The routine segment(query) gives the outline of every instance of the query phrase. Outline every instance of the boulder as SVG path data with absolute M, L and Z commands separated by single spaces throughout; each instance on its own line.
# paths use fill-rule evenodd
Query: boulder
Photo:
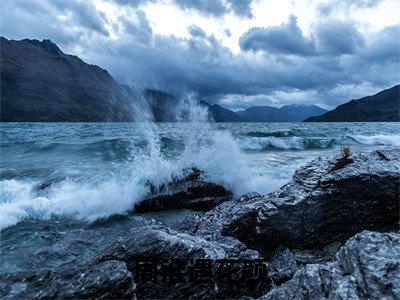
M 383 233 L 364 231 L 347 241 L 345 245 L 337 252 L 335 261 L 323 264 L 308 264 L 296 273 L 294 277 L 279 287 L 273 289 L 260 299 L 321 299 L 325 298 L 330 299 L 400 299 L 400 233 Z
M 132 289 L 133 279 L 132 274 L 128 271 L 124 262 L 111 260 L 79 269 L 63 268 L 56 269 L 55 271 L 45 271 L 38 274 L 33 273 L 29 276 L 14 275 L 12 276 L 5 276 L 2 278 L 1 297 L 12 299 L 63 299 L 67 298 L 74 299 L 80 298 L 113 299 L 130 298 L 132 294 Z
M 317 249 L 334 242 L 343 242 L 356 233 L 365 230 L 386 230 L 398 228 L 399 212 L 399 187 L 400 173 L 399 168 L 400 152 L 383 150 L 354 156 L 351 163 L 345 164 L 342 168 L 338 168 L 337 163 L 342 159 L 332 158 L 321 158 L 313 160 L 296 171 L 292 181 L 270 194 L 264 197 L 254 194 L 249 194 L 242 197 L 237 201 L 232 201 L 221 204 L 205 214 L 196 225 L 196 233 L 200 235 L 226 235 L 235 237 L 242 241 L 245 245 L 263 252 L 270 252 L 279 247 L 283 246 L 293 249 Z
M 103 262 L 109 260 L 117 260 L 126 262 L 129 271 L 138 279 L 135 286 L 134 293 L 139 298 L 209 298 L 227 298 L 247 295 L 252 296 L 259 296 L 271 289 L 270 282 L 266 273 L 264 280 L 245 281 L 240 279 L 242 268 L 237 269 L 233 274 L 233 281 L 226 283 L 217 280 L 219 262 L 228 259 L 261 259 L 257 251 L 247 249 L 242 243 L 231 237 L 222 237 L 218 240 L 207 240 L 201 237 L 191 235 L 160 226 L 146 226 L 146 227 L 130 230 L 124 236 L 117 239 L 103 251 L 103 255 L 96 262 Z M 202 282 L 190 281 L 190 275 L 198 259 L 207 259 L 211 261 L 211 271 L 213 276 L 210 281 Z M 157 262 L 157 281 L 140 281 L 137 267 L 139 262 L 150 262 Z M 185 276 L 178 282 L 171 282 L 169 264 L 178 261 L 183 262 L 181 270 Z
M 232 199 L 232 193 L 226 190 L 223 186 L 208 182 L 202 180 L 202 172 L 195 168 L 184 169 L 182 177 L 173 178 L 171 183 L 158 187 L 149 182 L 148 185 L 150 192 L 150 196 L 135 204 L 134 211 L 139 213 L 166 210 L 189 209 L 201 211 L 206 211 L 225 201 Z

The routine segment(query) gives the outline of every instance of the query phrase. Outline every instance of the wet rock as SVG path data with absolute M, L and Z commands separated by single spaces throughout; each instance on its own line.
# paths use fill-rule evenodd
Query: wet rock
M 335 171 L 336 159 L 316 159 L 296 171 L 292 180 L 286 185 L 265 197 L 246 195 L 237 201 L 231 201 L 218 206 L 204 215 L 197 226 L 197 234 L 229 235 L 237 238 L 250 247 L 268 253 L 281 246 L 287 247 L 291 249 L 317 249 L 334 242 L 343 242 L 351 236 L 363 230 L 385 230 L 398 228 L 399 212 L 399 185 L 400 173 L 399 168 L 400 152 L 380 150 L 379 154 L 375 152 L 353 156 L 353 162 Z M 383 154 L 387 159 L 382 159 Z
M 56 269 L 55 271 L 48 271 L 23 277 L 13 275 L 13 279 L 7 277 L 5 285 L 1 288 L 2 297 L 12 299 L 42 299 L 89 298 L 100 299 L 131 298 L 132 292 L 132 283 L 133 285 L 132 275 L 127 269 L 125 263 L 120 261 L 107 261 L 94 265 L 79 269 L 63 268 Z
M 357 235 L 346 242 L 345 246 L 340 249 L 336 255 L 339 266 L 343 274 L 349 274 L 354 277 L 360 296 L 367 298 L 377 299 L 381 299 L 386 297 L 390 299 L 400 299 L 400 233 L 388 233 L 366 232 L 366 231 Z
M 288 280 L 291 279 L 296 272 L 299 268 L 297 264 L 296 259 L 292 252 L 288 248 L 277 249 L 273 254 L 269 263 L 269 276 L 275 284 L 279 285 Z
M 139 213 L 144 212 L 159 211 L 164 210 L 189 209 L 202 211 L 206 211 L 225 201 L 232 199 L 232 193 L 228 191 L 223 187 L 213 183 L 202 181 L 202 172 L 195 168 L 184 169 L 182 178 L 174 178 L 172 183 L 158 187 L 157 187 L 150 183 L 147 184 L 152 195 L 142 200 L 140 203 L 135 204 L 134 211 Z
M 137 275 L 137 263 L 141 261 L 158 261 L 158 273 L 162 278 L 158 277 L 157 282 L 149 281 L 142 282 L 138 280 L 134 292 L 138 298 L 213 298 L 237 297 L 246 295 L 253 296 L 260 296 L 271 288 L 267 277 L 262 280 L 247 282 L 240 280 L 241 269 L 236 270 L 233 276 L 234 281 L 227 283 L 217 281 L 214 276 L 210 281 L 202 282 L 190 281 L 190 276 L 183 277 L 182 281 L 170 282 L 170 273 L 164 273 L 168 268 L 169 263 L 180 261 L 184 263 L 181 271 L 186 275 L 192 274 L 195 262 L 199 259 L 210 259 L 212 263 L 211 273 L 216 276 L 218 269 L 217 261 L 225 259 L 261 259 L 257 251 L 247 249 L 240 241 L 231 237 L 222 237 L 218 240 L 210 240 L 180 232 L 160 226 L 148 226 L 140 229 L 132 229 L 104 250 L 102 256 L 96 261 L 120 260 L 125 262 L 132 274 Z M 167 269 L 159 267 L 166 262 Z M 162 276 L 166 276 L 163 281 Z
M 102 256 L 98 259 L 99 261 L 110 260 L 118 260 L 125 261 L 130 269 L 135 269 L 136 260 L 149 260 L 174 259 L 187 260 L 201 258 L 206 258 L 214 260 L 228 258 L 259 258 L 258 252 L 253 250 L 249 250 L 239 241 L 231 237 L 222 237 L 218 240 L 207 240 L 198 236 L 194 236 L 161 226 L 154 225 L 131 229 L 123 236 L 118 238 L 109 246 L 102 251 Z
M 333 299 L 400 299 L 400 233 L 382 233 L 365 231 L 352 238 L 340 249 L 336 255 L 336 261 L 323 264 L 308 264 L 296 273 L 293 278 L 279 287 L 272 290 L 260 299 L 320 299 L 324 298 Z

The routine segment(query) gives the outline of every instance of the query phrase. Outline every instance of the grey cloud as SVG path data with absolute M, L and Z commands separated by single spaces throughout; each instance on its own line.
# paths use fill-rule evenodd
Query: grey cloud
M 83 27 L 88 28 L 94 31 L 109 37 L 109 33 L 105 26 L 106 21 L 107 21 L 104 15 L 98 12 L 94 5 L 88 1 L 80 1 L 58 0 L 54 0 L 49 2 L 52 6 L 56 8 L 60 13 L 64 14 L 71 13 L 75 22 Z
M 204 38 L 206 37 L 206 33 L 203 30 L 203 29 L 196 25 L 192 25 L 188 27 L 188 31 L 191 36 L 195 37 Z
M 236 15 L 245 17 L 250 18 L 254 17 L 253 16 L 251 9 L 251 5 L 253 1 L 254 0 L 231 0 L 227 1 L 229 2 L 231 8 Z
M 29 14 L 29 10 L 16 5 L 16 1 L 2 1 L 3 8 L 0 12 L 0 34 L 8 38 L 48 38 L 56 42 L 64 52 L 76 54 L 89 63 L 96 64 L 106 69 L 118 79 L 134 86 L 152 86 L 177 95 L 184 90 L 192 90 L 198 92 L 201 98 L 213 103 L 228 98 L 233 99 L 232 107 L 244 107 L 260 103 L 265 99 L 278 105 L 291 102 L 306 103 L 310 102 L 328 107 L 332 107 L 343 101 L 358 97 L 365 91 L 369 92 L 385 88 L 398 83 L 400 64 L 398 57 L 398 26 L 389 27 L 371 37 L 367 37 L 363 48 L 358 47 L 347 55 L 338 55 L 330 52 L 320 53 L 316 34 L 313 46 L 308 45 L 311 40 L 303 36 L 294 19 L 291 24 L 277 26 L 274 32 L 288 32 L 301 41 L 300 46 L 306 44 L 311 49 L 305 54 L 301 47 L 286 47 L 281 43 L 273 51 L 269 50 L 270 55 L 256 55 L 251 52 L 245 53 L 233 53 L 211 34 L 200 39 L 193 36 L 186 38 L 158 35 L 153 33 L 145 15 L 137 11 L 136 15 L 117 20 L 118 28 L 118 39 L 111 39 L 102 34 L 92 34 L 97 32 L 94 28 L 80 24 L 76 26 L 75 17 L 62 22 L 57 20 L 57 13 L 64 11 L 45 1 L 31 0 L 29 5 L 37 4 L 34 17 Z M 110 20 L 106 20 L 110 26 L 117 26 Z M 292 56 L 293 52 L 301 54 Z
M 395 62 L 400 63 L 400 47 L 399 43 L 400 37 L 400 24 L 398 24 L 393 26 L 387 27 L 378 33 L 361 53 L 363 58 L 369 61 L 378 61 Z
M 339 56 L 345 54 L 352 54 L 364 47 L 365 43 L 364 38 L 353 23 L 342 21 L 338 19 L 328 19 L 315 25 L 314 31 L 309 38 L 305 37 L 297 24 L 296 16 L 291 15 L 287 24 L 266 28 L 255 27 L 250 29 L 239 39 L 240 48 L 246 51 L 250 50 L 255 51 L 263 51 L 269 54 L 288 54 L 302 56 L 313 56 L 328 55 Z
M 113 2 L 119 5 L 124 6 L 128 6 L 135 7 L 135 8 L 143 4 L 150 2 L 155 2 L 155 0 L 109 0 L 107 1 Z
M 322 17 L 326 17 L 329 16 L 335 11 L 341 10 L 342 11 L 346 10 L 347 11 L 354 9 L 372 8 L 377 6 L 381 0 L 355 0 L 351 1 L 347 0 L 330 0 L 332 1 L 327 1 L 323 2 L 318 6 L 317 11 Z
M 350 54 L 356 52 L 358 48 L 362 48 L 365 44 L 364 39 L 353 23 L 336 20 L 332 20 L 318 24 L 316 29 L 317 41 L 320 52 L 325 52 L 330 53 L 336 55 L 346 54 Z
M 277 26 L 266 28 L 256 27 L 252 28 L 241 37 L 239 42 L 240 46 L 243 50 L 251 50 L 255 51 L 262 50 L 266 52 L 285 54 L 304 55 L 311 55 L 315 52 L 313 41 L 306 38 L 297 24 L 297 18 L 291 14 L 288 23 Z
M 179 8 L 189 10 L 194 10 L 200 13 L 211 16 L 218 17 L 231 12 L 239 16 L 250 18 L 253 16 L 251 10 L 251 4 L 254 0 L 172 0 Z
M 136 42 L 141 43 L 146 45 L 150 45 L 153 41 L 153 32 L 148 20 L 145 14 L 142 10 L 138 10 L 135 14 L 136 17 L 134 22 L 130 20 L 123 17 L 119 17 L 119 21 L 127 34 L 133 38 Z
M 223 2 L 219 0 L 175 0 L 173 1 L 179 8 L 184 9 L 188 9 L 195 10 L 201 13 L 214 16 L 220 16 L 227 13 L 229 11 L 227 7 L 226 5 L 225 7 L 224 2 Z

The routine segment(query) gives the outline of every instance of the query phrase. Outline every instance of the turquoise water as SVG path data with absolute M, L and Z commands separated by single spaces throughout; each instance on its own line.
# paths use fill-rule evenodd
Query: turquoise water
M 339 154 L 341 145 L 349 145 L 354 153 L 379 148 L 392 148 L 400 146 L 400 124 L 396 123 L 212 123 L 162 123 L 156 124 L 114 123 L 2 123 L 1 130 L 0 208 L 2 215 L 0 228 L 5 228 L 27 218 L 44 219 L 67 216 L 84 221 L 91 221 L 130 210 L 135 202 L 144 197 L 147 191 L 143 183 L 149 180 L 160 185 L 185 167 L 195 166 L 205 171 L 207 179 L 224 185 L 238 195 L 252 191 L 267 193 L 289 181 L 296 167 L 315 157 Z
M 234 192 L 236 196 L 253 190 L 265 195 L 289 181 L 296 168 L 316 157 L 339 155 L 341 146 L 349 145 L 354 153 L 379 149 L 400 147 L 400 123 L 214 123 L 192 122 L 183 123 L 0 123 L 1 135 L 0 195 L 0 221 L 1 237 L 0 271 L 13 271 L 52 267 L 62 264 L 84 262 L 94 256 L 100 248 L 129 227 L 158 222 L 172 226 L 177 219 L 190 213 L 185 211 L 142 215 L 128 214 L 135 203 L 147 195 L 146 181 L 150 180 L 156 185 L 168 182 L 172 176 L 179 176 L 182 168 L 193 166 L 205 171 L 206 179 L 223 185 Z M 61 247 L 55 252 L 46 248 L 54 244 Z M 71 235 L 74 241 L 72 250 L 64 245 L 70 245 Z M 44 259 L 30 261 L 32 256 Z M 83 231 L 85 238 L 80 242 Z M 105 220 L 116 215 L 120 217 Z

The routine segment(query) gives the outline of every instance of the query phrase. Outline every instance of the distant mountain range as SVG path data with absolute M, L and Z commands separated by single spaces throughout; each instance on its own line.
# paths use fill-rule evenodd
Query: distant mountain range
M 382 91 L 374 95 L 361 98 L 356 100 L 352 100 L 339 106 L 333 110 L 326 113 L 320 116 L 311 117 L 305 120 L 307 122 L 394 122 L 400 122 L 400 84 L 393 87 Z
M 215 122 L 300 122 L 309 117 L 323 114 L 328 111 L 314 105 L 300 105 L 294 104 L 283 106 L 280 108 L 269 106 L 255 106 L 236 112 L 230 110 L 216 104 L 211 105 L 203 101 L 202 103 L 207 106 Z
M 60 121 L 79 122 L 114 121 L 137 121 L 139 112 L 134 110 L 135 102 L 145 100 L 151 109 L 155 121 L 162 122 L 168 122 L 175 121 L 174 110 L 177 104 L 176 100 L 173 96 L 158 90 L 145 90 L 142 95 L 138 95 L 128 87 L 120 84 L 105 70 L 97 66 L 86 63 L 76 56 L 64 54 L 54 43 L 49 40 L 40 41 L 27 39 L 19 41 L 8 40 L 1 36 L 1 108 L 0 121 L 20 121 Z M 236 112 L 232 111 L 217 104 L 210 104 L 201 100 L 202 105 L 206 106 L 216 122 L 286 122 L 315 121 L 352 120 L 353 115 L 355 121 L 364 120 L 366 115 L 372 121 L 398 121 L 399 95 L 399 85 L 391 89 L 366 98 L 351 101 L 329 112 L 315 105 L 287 105 L 280 108 L 269 106 L 255 106 Z

